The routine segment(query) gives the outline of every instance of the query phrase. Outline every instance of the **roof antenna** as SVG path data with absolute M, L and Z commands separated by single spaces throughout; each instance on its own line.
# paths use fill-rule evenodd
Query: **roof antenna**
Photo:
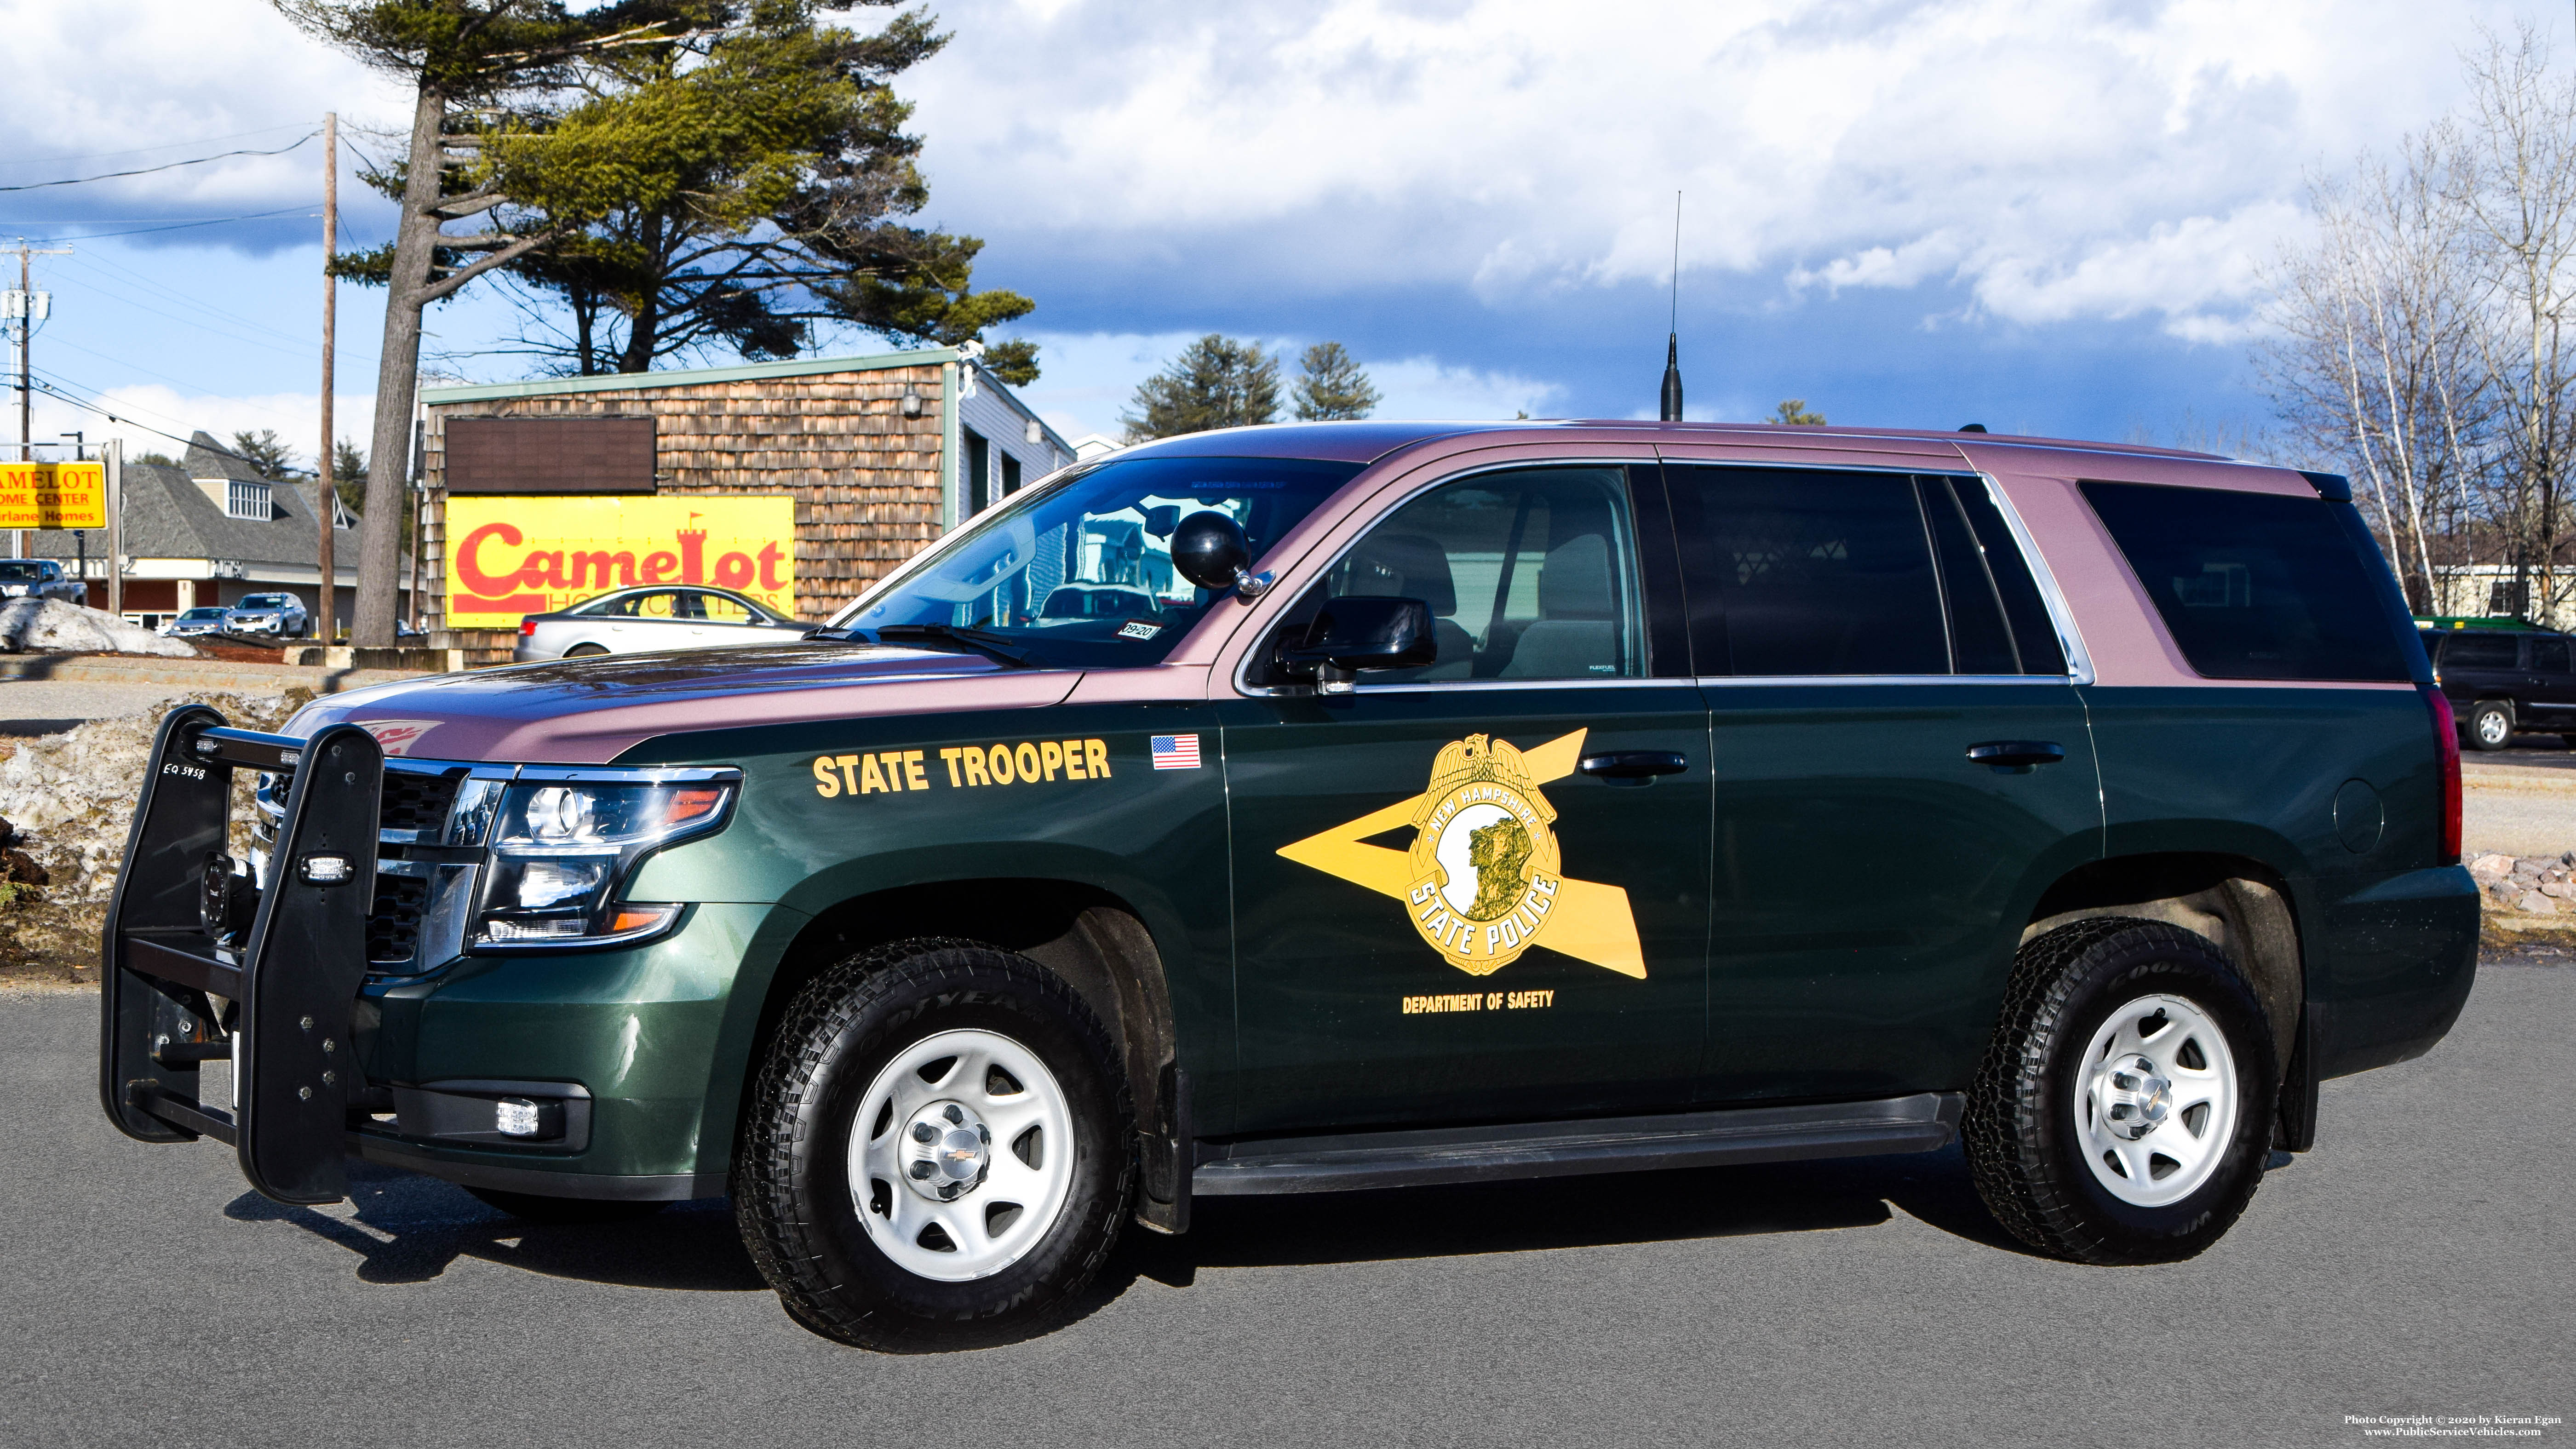
M 1682 193 L 1676 190 L 1675 225 L 1672 271 L 1672 298 L 1667 363 L 1662 379 L 1660 416 L 1662 421 L 1673 422 L 1683 420 L 1683 388 L 1677 361 L 1678 286 L 1678 257 L 1681 226 Z

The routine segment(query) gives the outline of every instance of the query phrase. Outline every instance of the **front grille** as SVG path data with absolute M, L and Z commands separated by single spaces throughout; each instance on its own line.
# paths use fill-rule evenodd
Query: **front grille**
M 421 927 L 429 897 L 429 883 L 421 878 L 378 874 L 366 931 L 367 956 L 371 965 L 394 966 L 411 964 L 418 954 Z
M 379 811 L 380 828 L 387 830 L 430 831 L 433 839 L 442 831 L 462 780 L 462 773 L 428 774 L 405 770 L 388 769 L 385 773 Z

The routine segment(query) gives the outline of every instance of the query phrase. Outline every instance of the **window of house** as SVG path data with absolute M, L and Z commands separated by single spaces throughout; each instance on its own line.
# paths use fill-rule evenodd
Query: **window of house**
M 991 448 L 988 439 L 970 429 L 960 429 L 964 453 L 964 486 L 966 513 L 970 515 L 979 514 L 993 501 L 990 488 Z
M 2523 580 L 2500 579 L 2491 582 L 2487 613 L 2491 616 L 2504 616 L 2519 617 L 2527 613 L 2529 602 L 2529 584 Z
M 1018 491 L 1022 484 L 1022 464 L 1018 458 L 1005 453 L 1000 460 L 1001 476 L 1001 492 L 1003 496 L 1008 496 Z
M 274 515 L 270 486 L 266 481 L 227 479 L 226 515 L 233 518 L 270 522 Z

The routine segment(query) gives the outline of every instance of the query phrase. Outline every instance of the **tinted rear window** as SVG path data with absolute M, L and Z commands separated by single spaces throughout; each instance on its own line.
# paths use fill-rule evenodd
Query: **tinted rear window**
M 2442 652 L 2443 667 L 2455 669 L 2476 668 L 2517 669 L 2519 640 L 2514 636 L 2490 634 L 2458 634 L 2446 640 Z
M 2157 608 L 2172 637 L 2194 669 L 2206 677 L 2245 679 L 2402 680 L 2410 677 L 2400 638 L 2383 601 L 2385 564 L 2362 556 L 2322 500 L 2220 490 L 2087 481 L 2081 487 Z

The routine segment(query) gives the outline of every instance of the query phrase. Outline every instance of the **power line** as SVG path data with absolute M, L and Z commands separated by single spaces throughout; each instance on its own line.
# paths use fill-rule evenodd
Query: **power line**
M 259 466 L 258 461 L 217 444 L 198 442 L 193 438 L 180 436 L 117 414 L 98 404 L 87 401 L 65 391 L 46 378 L 30 376 L 33 387 L 57 399 L 98 414 L 121 426 L 132 427 L 181 444 L 190 449 L 204 449 L 216 454 Z
M 148 167 L 81 178 L 68 178 L 45 182 L 0 186 L 0 193 L 20 192 L 138 176 L 241 156 L 272 156 L 285 154 L 313 139 L 317 132 L 310 132 L 287 146 L 267 151 L 242 149 Z
M 301 211 L 308 211 L 310 203 L 278 209 L 274 211 L 233 217 L 204 219 L 141 227 L 124 231 L 78 233 L 69 239 L 101 239 L 144 234 L 211 225 L 280 218 Z M 89 224 L 112 224 L 107 222 L 87 223 L 72 221 L 17 223 L 21 226 L 77 226 Z
M 0 166 L 43 164 L 103 159 L 206 144 L 252 136 L 270 134 L 306 123 L 292 122 L 239 132 L 197 138 L 111 152 L 12 158 L 0 161 Z

